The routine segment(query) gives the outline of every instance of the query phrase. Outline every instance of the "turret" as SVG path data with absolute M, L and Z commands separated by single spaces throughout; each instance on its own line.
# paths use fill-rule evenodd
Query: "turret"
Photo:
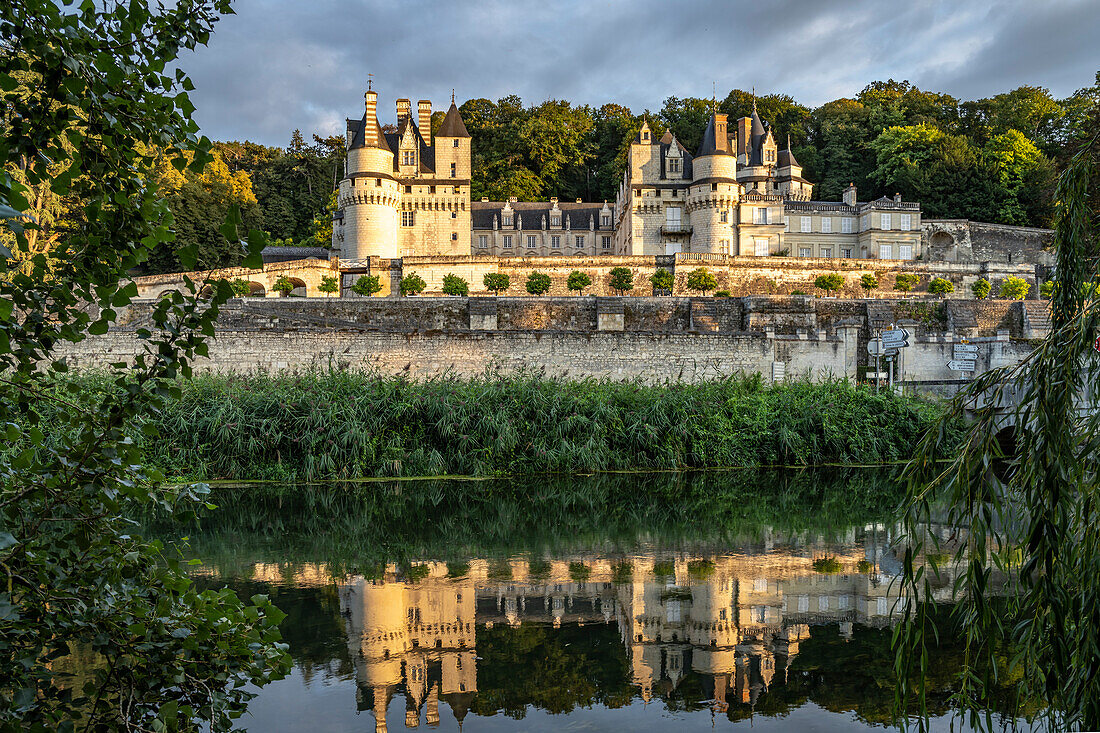
M 377 93 L 369 88 L 365 95 L 365 111 L 360 123 L 349 125 L 349 142 L 345 167 L 345 178 L 340 182 L 337 196 L 339 208 L 343 211 L 343 225 L 340 232 L 334 225 L 333 242 L 345 259 L 363 259 L 370 256 L 397 257 L 396 235 L 400 194 L 397 184 L 393 179 L 394 155 L 387 143 L 377 119 Z

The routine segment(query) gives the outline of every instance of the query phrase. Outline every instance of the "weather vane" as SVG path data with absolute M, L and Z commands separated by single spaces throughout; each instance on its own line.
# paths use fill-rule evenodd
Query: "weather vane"
M 368 73 L 368 91 L 372 91 L 372 81 L 373 75 L 372 73 Z

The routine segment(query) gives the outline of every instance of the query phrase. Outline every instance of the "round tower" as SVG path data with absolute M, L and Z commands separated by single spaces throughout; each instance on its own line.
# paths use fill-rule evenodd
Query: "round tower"
M 714 113 L 708 123 L 699 149 L 692 162 L 692 182 L 689 188 L 687 208 L 692 228 L 690 251 L 723 254 L 731 254 L 735 249 L 734 242 L 736 237 L 734 228 L 735 212 L 739 189 L 737 179 L 737 159 L 731 148 L 726 115 Z
M 342 259 L 365 259 L 372 256 L 394 258 L 398 256 L 397 236 L 401 190 L 394 176 L 394 154 L 388 145 L 377 119 L 377 93 L 370 90 L 365 93 L 365 115 L 351 133 L 347 153 L 345 178 L 339 184 L 338 205 L 343 211 L 343 241 L 339 244 Z

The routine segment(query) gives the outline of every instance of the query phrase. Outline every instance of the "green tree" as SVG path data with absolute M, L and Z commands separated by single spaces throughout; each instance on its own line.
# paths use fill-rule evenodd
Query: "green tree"
M 625 291 L 632 290 L 634 286 L 632 269 L 625 267 L 614 267 L 609 273 L 609 279 L 608 284 L 610 288 L 618 291 L 620 297 Z
M 318 287 L 318 291 L 327 295 L 331 295 L 339 292 L 339 285 L 337 277 L 333 276 L 322 276 L 320 285 Z
M 469 295 L 469 285 L 464 279 L 452 273 L 450 273 L 443 277 L 442 292 L 447 295 L 464 297 Z
M 946 294 L 954 292 L 954 285 L 951 281 L 941 277 L 935 277 L 930 280 L 928 287 L 928 292 L 932 294 Z
M 986 278 L 980 278 L 971 285 L 971 290 L 975 298 L 979 300 L 986 299 L 991 291 L 991 284 Z
M 527 292 L 533 295 L 542 295 L 549 291 L 551 286 L 551 279 L 549 275 L 536 271 L 532 271 L 529 275 L 526 282 L 526 288 Z
M 590 286 L 592 282 L 591 278 L 587 273 L 577 270 L 573 270 L 569 275 L 567 279 L 567 286 L 568 290 L 580 293 L 586 288 Z
M 1054 282 L 1049 279 L 1040 284 L 1040 294 L 1041 298 L 1048 299 L 1052 297 L 1054 289 Z
M 1009 130 L 990 139 L 986 144 L 984 152 L 987 159 L 999 172 L 999 181 L 1006 194 L 1001 204 L 997 219 L 1001 223 L 1021 225 L 1047 225 L 1053 210 L 1048 190 L 1053 188 L 1055 175 L 1053 165 L 1027 137 L 1017 130 Z
M 375 275 L 361 275 L 350 288 L 356 294 L 368 297 L 381 291 L 382 287 L 379 276 Z
M 668 292 L 669 294 L 673 291 L 675 282 L 674 276 L 672 272 L 666 269 L 660 268 L 655 271 L 649 278 L 655 295 L 660 291 Z
M 726 290 L 719 290 L 714 292 L 714 297 L 719 297 L 726 298 L 731 297 L 730 291 Z
M 272 287 L 272 289 L 279 293 L 284 297 L 288 297 L 295 288 L 296 287 L 292 280 L 289 277 L 284 275 L 277 278 Z
M 659 114 L 659 119 L 692 154 L 699 148 L 712 109 L 712 100 L 690 97 L 684 98 L 668 97 L 664 102 Z
M 483 284 L 487 290 L 497 295 L 504 291 L 509 289 L 510 285 L 510 277 L 504 273 L 486 273 L 483 279 Z
M 402 296 L 414 296 L 424 291 L 427 286 L 424 280 L 414 272 L 401 278 L 399 285 L 399 290 Z
M 816 277 L 814 284 L 818 288 L 830 292 L 834 292 L 839 290 L 844 287 L 845 280 L 843 275 L 839 273 L 830 273 Z
M 61 5 L 51 1 L 0 3 L 0 110 L 0 160 L 19 167 L 22 176 L 0 175 L 0 359 L 0 419 L 5 441 L 0 453 L 0 562 L 5 578 L 0 593 L 0 730 L 72 730 L 75 722 L 89 730 L 228 729 L 244 711 L 253 687 L 285 676 L 290 664 L 276 627 L 283 616 L 261 595 L 244 604 L 228 589 L 197 592 L 181 566 L 178 548 L 144 540 L 128 517 L 155 507 L 166 516 L 187 516 L 203 506 L 207 489 L 199 484 L 165 489 L 162 474 L 146 465 L 133 436 L 181 393 L 178 378 L 190 376 L 193 360 L 204 355 L 219 309 L 234 292 L 226 280 L 204 279 L 156 302 L 149 327 L 136 332 L 144 345 L 128 363 L 114 365 L 93 398 L 59 386 L 67 365 L 59 348 L 105 333 L 138 292 L 127 274 L 171 239 L 171 216 L 164 193 L 155 188 L 159 155 L 167 155 L 190 175 L 199 175 L 214 158 L 190 116 L 190 81 L 175 61 L 205 42 L 224 2 L 191 2 L 152 6 L 148 3 Z M 58 237 L 46 257 L 31 240 L 49 234 L 50 222 L 25 218 L 42 184 L 57 198 L 79 201 L 84 214 Z M 247 248 L 238 241 L 239 208 L 230 205 L 220 234 L 240 248 L 243 265 L 259 268 L 265 239 L 258 230 L 249 234 Z M 78 655 L 102 660 L 101 671 L 76 689 L 54 670 L 79 663 Z M 198 244 L 187 241 L 176 251 L 181 265 L 192 269 L 201 254 Z
M 1031 287 L 1027 281 L 1021 278 L 1013 276 L 1007 276 L 1001 283 L 999 290 L 999 297 L 1015 300 L 1021 300 L 1026 297 Z
M 896 276 L 895 281 L 894 290 L 900 292 L 910 292 L 915 285 L 919 282 L 919 275 L 911 273 L 900 273 Z
M 860 285 L 863 290 L 869 293 L 869 292 L 878 288 L 879 284 L 878 278 L 873 274 L 869 273 L 865 273 L 861 276 Z
M 692 290 L 699 291 L 705 295 L 707 291 L 718 289 L 718 282 L 716 277 L 710 271 L 705 268 L 697 268 L 689 273 L 687 279 L 687 287 Z
M 251 291 L 251 285 L 249 281 L 239 278 L 231 280 L 230 284 L 234 297 L 246 297 L 250 295 Z

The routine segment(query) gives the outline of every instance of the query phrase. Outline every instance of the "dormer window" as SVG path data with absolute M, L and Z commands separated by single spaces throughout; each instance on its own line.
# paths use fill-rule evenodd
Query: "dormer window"
M 551 226 L 560 227 L 561 225 L 561 218 L 560 214 L 551 214 Z
M 642 133 L 642 140 L 645 141 L 649 141 L 650 139 L 650 134 L 648 130 L 644 130 Z
M 403 151 L 402 156 L 402 165 L 411 166 L 416 165 L 416 151 Z
M 676 158 L 670 158 L 668 161 L 668 169 L 670 173 L 681 173 L 681 163 L 680 159 Z
M 610 226 L 611 220 L 610 214 L 601 214 L 601 226 Z
M 512 226 L 512 216 L 509 212 L 503 215 L 503 226 Z
M 774 150 L 765 150 L 765 162 L 775 162 L 776 159 Z

